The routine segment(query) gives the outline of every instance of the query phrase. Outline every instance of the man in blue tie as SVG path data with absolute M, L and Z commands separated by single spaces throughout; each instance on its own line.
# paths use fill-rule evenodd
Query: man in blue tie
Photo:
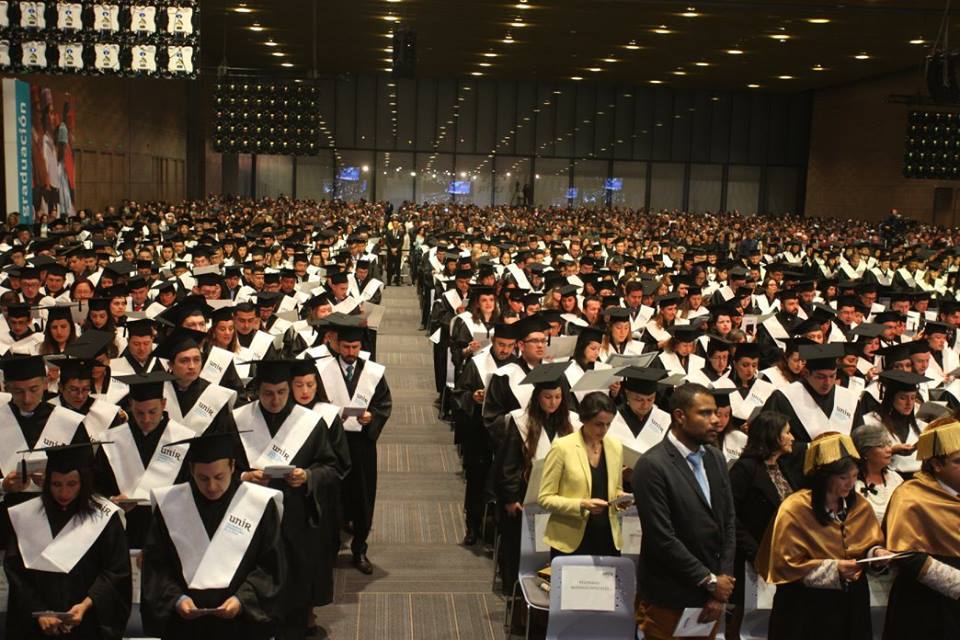
M 715 447 L 720 429 L 715 398 L 708 389 L 698 384 L 688 383 L 675 390 L 670 401 L 671 427 L 664 439 L 645 453 L 637 462 L 632 478 L 643 534 L 638 575 L 639 605 L 645 637 L 654 640 L 672 638 L 684 608 L 701 608 L 700 622 L 718 622 L 734 589 L 735 514 L 731 487 L 722 453 Z M 715 625 L 709 637 L 714 637 L 719 626 Z

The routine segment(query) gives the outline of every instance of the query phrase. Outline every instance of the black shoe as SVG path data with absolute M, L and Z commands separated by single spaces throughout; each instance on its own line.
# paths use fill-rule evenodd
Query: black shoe
M 467 532 L 463 539 L 462 544 L 465 546 L 473 546 L 477 544 L 478 540 L 478 536 L 471 531 L 467 531 Z
M 373 566 L 368 559 L 365 554 L 356 554 L 353 558 L 353 565 L 362 573 L 366 575 L 371 575 L 373 572 Z

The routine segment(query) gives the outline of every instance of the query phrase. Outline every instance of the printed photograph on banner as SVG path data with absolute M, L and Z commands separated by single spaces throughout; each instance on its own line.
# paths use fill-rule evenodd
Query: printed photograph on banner
M 34 214 L 51 216 L 72 215 L 76 213 L 75 200 L 76 176 L 73 149 L 77 131 L 77 105 L 71 94 L 60 92 L 38 84 L 31 84 L 32 130 L 33 198 Z

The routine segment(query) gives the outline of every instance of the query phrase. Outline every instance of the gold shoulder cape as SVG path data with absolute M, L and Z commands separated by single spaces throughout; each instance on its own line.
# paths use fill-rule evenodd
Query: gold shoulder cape
M 872 509 L 867 501 L 858 497 L 849 512 L 842 528 L 840 523 L 834 522 L 824 525 L 817 521 L 813 513 L 811 491 L 805 489 L 790 495 L 782 504 L 762 543 L 756 559 L 758 573 L 769 583 L 780 584 L 800 581 L 825 559 L 862 559 L 872 547 L 884 544 L 883 534 Z
M 898 552 L 918 551 L 941 556 L 960 557 L 960 499 L 947 492 L 932 475 L 920 471 L 910 480 L 903 484 L 894 491 L 886 513 L 885 522 L 889 550 Z

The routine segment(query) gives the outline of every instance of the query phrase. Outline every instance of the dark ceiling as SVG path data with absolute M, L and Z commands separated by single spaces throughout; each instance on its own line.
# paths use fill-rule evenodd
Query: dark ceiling
M 314 66 L 314 25 L 316 29 L 316 69 L 319 74 L 384 72 L 390 65 L 391 30 L 398 25 L 417 31 L 417 76 L 436 78 L 476 76 L 554 81 L 579 80 L 613 85 L 662 84 L 671 86 L 723 89 L 755 88 L 791 92 L 835 85 L 908 68 L 921 69 L 925 53 L 938 35 L 946 0 L 880 0 L 735 2 L 722 0 L 679 2 L 635 0 L 536 0 L 508 2 L 485 0 L 258 0 L 205 0 L 202 6 L 202 49 L 205 72 L 214 73 L 226 55 L 228 66 L 246 71 L 306 76 Z

